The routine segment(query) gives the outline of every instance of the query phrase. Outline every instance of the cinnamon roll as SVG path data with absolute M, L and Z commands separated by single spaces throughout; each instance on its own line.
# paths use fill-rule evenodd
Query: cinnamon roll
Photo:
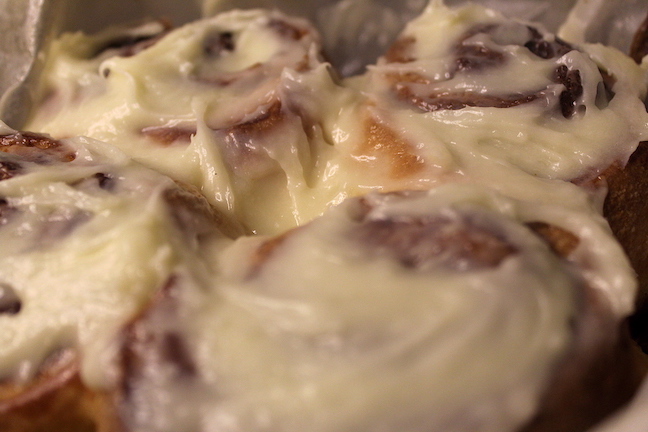
M 298 203 L 308 199 L 310 179 L 317 177 L 320 148 L 328 145 L 324 139 L 314 96 L 335 84 L 331 71 L 322 59 L 319 35 L 307 21 L 286 16 L 278 12 L 253 10 L 231 12 L 194 22 L 173 30 L 158 23 L 154 34 L 151 23 L 140 29 L 117 31 L 113 30 L 93 36 L 70 34 L 59 39 L 50 52 L 34 115 L 25 128 L 47 132 L 56 138 L 85 135 L 114 144 L 138 161 L 175 178 L 198 187 L 213 204 L 243 221 L 250 232 L 277 231 L 303 222 Z M 253 208 L 260 200 L 265 203 L 276 224 L 270 223 Z
M 410 22 L 391 48 L 364 76 L 350 79 L 349 85 L 359 89 L 367 98 L 354 120 L 362 125 L 350 139 L 340 143 L 350 155 L 345 163 L 355 167 L 360 181 L 391 190 L 413 188 L 422 189 L 449 181 L 485 183 L 517 198 L 534 197 L 550 202 L 555 199 L 570 204 L 568 181 L 594 190 L 598 177 L 612 167 L 623 167 L 640 142 L 646 139 L 648 117 L 643 102 L 646 93 L 645 72 L 628 57 L 614 49 L 596 45 L 576 46 L 533 25 L 512 20 L 476 4 L 449 9 L 440 2 L 431 2 L 421 16 Z M 543 196 L 548 189 L 552 196 Z
M 244 237 L 220 252 L 220 271 L 209 290 L 189 284 L 177 285 L 159 294 L 147 311 L 125 329 L 121 354 L 122 373 L 116 404 L 126 431 L 237 431 L 276 430 L 285 431 L 395 430 L 430 431 L 582 431 L 630 397 L 640 376 L 617 329 L 632 303 L 633 275 L 623 253 L 603 225 L 556 206 L 534 205 L 504 197 L 491 190 L 472 186 L 447 185 L 429 192 L 402 192 L 383 195 L 373 194 L 346 201 L 310 223 L 277 237 Z M 615 380 L 601 379 L 611 372 Z
M 206 272 L 203 254 L 214 243 L 240 232 L 236 225 L 217 213 L 203 197 L 160 174 L 134 163 L 115 147 L 87 139 L 55 140 L 45 135 L 16 132 L 3 127 L 0 137 L 0 163 L 3 175 L 0 181 L 0 237 L 3 247 L 0 253 L 0 325 L 3 329 L 0 353 L 0 427 L 5 431 L 36 431 L 55 424 L 62 430 L 88 430 L 111 419 L 110 405 L 103 402 L 103 391 L 112 386 L 111 364 L 119 331 L 177 271 L 189 271 L 196 275 Z

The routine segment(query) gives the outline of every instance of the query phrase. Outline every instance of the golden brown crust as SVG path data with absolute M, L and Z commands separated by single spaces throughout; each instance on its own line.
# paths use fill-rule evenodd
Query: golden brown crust
M 556 370 L 557 372 L 549 385 L 537 415 L 521 432 L 571 432 L 586 431 L 625 404 L 630 400 L 639 386 L 646 371 L 646 359 L 629 336 L 627 325 L 616 331 L 616 322 L 609 322 L 593 315 L 591 309 L 583 321 L 576 326 L 576 343 Z M 596 304 L 587 307 L 597 308 Z
M 425 163 L 422 158 L 415 153 L 414 145 L 408 142 L 396 132 L 383 122 L 379 121 L 373 117 L 367 117 L 364 124 L 364 131 L 366 138 L 357 152 L 358 154 L 373 157 L 379 161 L 385 161 L 388 178 L 397 179 L 401 179 L 414 176 L 425 168 Z
M 138 408 L 129 401 L 131 386 L 136 386 L 138 376 L 150 360 L 171 362 L 183 376 L 192 376 L 193 365 L 177 335 L 169 331 L 152 332 L 148 323 L 157 313 L 172 314 L 174 300 L 171 281 L 153 304 L 126 328 L 121 361 L 123 376 L 117 404 L 112 397 L 90 390 L 81 381 L 77 355 L 67 351 L 46 365 L 36 379 L 25 385 L 0 383 L 0 432 L 35 432 L 56 430 L 113 432 L 124 430 L 115 411 L 128 405 L 127 411 Z M 585 287 L 582 316 L 574 323 L 577 343 L 557 368 L 539 414 L 524 428 L 523 432 L 567 432 L 584 431 L 629 399 L 637 387 L 645 371 L 644 358 L 638 355 L 626 326 L 617 334 L 617 324 L 607 306 L 591 289 Z M 639 319 L 648 315 L 648 253 L 642 233 L 647 231 L 648 195 L 648 144 L 643 144 L 632 157 L 626 169 L 613 169 L 606 172 L 611 191 L 605 203 L 605 212 L 615 233 L 625 248 L 639 276 L 642 293 L 639 298 L 639 312 L 630 322 L 633 335 L 648 335 L 648 320 Z M 200 227 L 217 226 L 230 237 L 243 235 L 242 229 L 210 206 L 198 191 L 183 185 L 178 189 L 168 189 L 166 196 L 178 225 L 183 229 L 200 234 Z M 365 126 L 367 139 L 363 154 L 374 152 L 388 153 L 392 177 L 401 178 L 423 168 L 422 162 L 411 150 L 411 146 L 385 125 L 369 119 Z M 425 111 L 480 106 L 510 107 L 534 101 L 539 95 L 527 95 L 512 99 L 487 96 L 477 100 L 473 95 L 428 94 L 423 97 L 413 94 L 407 84 L 425 79 L 410 75 L 402 86 L 396 85 L 397 95 Z M 284 122 L 285 112 L 280 102 L 275 102 L 261 117 L 225 130 L 237 158 L 248 160 L 255 157 L 244 143 Z M 74 155 L 59 149 L 59 143 L 53 144 L 30 133 L 0 138 L 0 151 L 29 156 L 34 148 L 58 154 L 59 161 L 73 161 Z M 493 265 L 513 251 L 501 245 L 499 239 L 470 231 L 459 243 L 460 252 L 478 253 L 479 260 L 494 259 Z M 550 225 L 533 222 L 527 225 L 548 243 L 557 255 L 567 257 L 577 248 L 579 239 L 570 233 Z M 479 68 L 502 59 L 497 54 L 480 51 L 461 45 L 456 66 L 461 70 Z M 166 145 L 179 141 L 187 141 L 195 131 L 169 128 L 149 128 L 141 132 Z M 403 234 L 397 221 L 372 225 L 366 239 L 402 245 L 402 238 L 393 235 L 397 228 Z M 413 60 L 407 53 L 413 40 L 403 39 L 390 50 L 386 60 L 405 63 Z M 633 44 L 633 56 L 638 62 L 648 51 L 648 17 Z M 260 266 L 287 237 L 282 236 L 262 244 L 257 256 Z M 412 249 L 412 239 L 419 239 L 429 221 L 420 221 L 415 230 L 405 234 L 407 240 L 399 253 L 406 254 Z M 558 70 L 556 79 L 568 88 L 581 86 L 574 71 Z M 273 24 L 283 34 L 298 40 L 306 34 L 279 21 Z M 10 178 L 21 170 L 19 166 L 0 162 L 0 180 Z M 573 95 L 567 94 L 565 102 L 561 96 L 562 115 L 567 118 L 574 114 Z M 534 53 L 549 50 L 544 40 L 533 39 Z M 445 246 L 458 246 L 446 239 L 442 239 Z M 0 200 L 0 224 L 3 211 Z M 407 256 L 403 260 L 410 263 L 411 258 Z M 489 246 L 480 253 L 483 244 Z
M 648 353 L 648 249 L 645 245 L 648 231 L 648 191 L 648 142 L 642 142 L 623 169 L 617 167 L 606 172 L 606 179 L 609 186 L 609 191 L 604 206 L 604 213 L 613 232 L 623 247 L 637 275 L 639 284 L 639 290 L 637 298 L 637 310 L 630 320 L 630 331 L 633 337 L 646 353 Z
M 112 409 L 105 395 L 88 389 L 82 382 L 79 373 L 79 363 L 76 355 L 71 349 L 53 355 L 42 367 L 40 372 L 36 378 L 25 384 L 5 382 L 0 385 L 0 429 L 4 432 L 50 432 L 55 431 L 86 432 L 114 432 Z
M 604 206 L 604 214 L 608 221 L 612 230 L 624 248 L 638 274 L 640 285 L 648 288 L 648 249 L 641 235 L 648 232 L 648 220 L 645 216 L 648 212 L 648 142 L 640 143 L 640 144 L 623 169 L 616 167 L 605 173 L 609 189 Z M 645 300 L 640 296 L 640 302 Z
M 620 326 L 604 295 L 582 282 L 578 290 L 580 306 L 573 319 L 572 335 L 573 345 L 554 366 L 555 373 L 545 389 L 538 414 L 519 432 L 584 432 L 629 401 L 645 375 L 648 364 L 630 338 L 626 323 Z M 419 268 L 431 256 L 448 255 L 452 265 L 469 260 L 468 264 L 459 267 L 464 270 L 471 267 L 496 266 L 505 257 L 517 251 L 496 234 L 462 220 L 459 230 L 445 230 L 448 220 L 442 218 L 428 219 L 419 217 L 375 220 L 366 217 L 369 204 L 360 198 L 357 218 L 353 219 L 358 225 L 345 237 L 367 247 L 368 253 L 392 254 L 403 266 Z M 152 379 L 151 371 L 172 369 L 171 379 L 191 380 L 195 378 L 195 368 L 191 355 L 184 346 L 180 335 L 168 324 L 177 318 L 179 306 L 177 292 L 183 288 L 171 280 L 146 310 L 125 329 L 121 350 L 122 378 L 118 396 L 121 415 L 131 419 L 138 407 L 136 393 L 142 380 Z M 555 254 L 566 260 L 578 246 L 580 240 L 574 234 L 559 227 L 539 222 L 531 222 L 526 226 L 547 242 Z M 263 267 L 296 230 L 261 243 L 253 257 L 251 277 Z M 445 235 L 450 232 L 454 234 L 452 238 Z

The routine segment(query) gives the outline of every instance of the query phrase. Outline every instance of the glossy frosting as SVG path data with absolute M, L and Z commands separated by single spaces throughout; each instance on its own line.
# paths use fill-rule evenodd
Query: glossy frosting
M 181 333 L 187 355 L 182 364 L 145 357 L 160 373 L 128 377 L 138 384 L 130 400 L 136 413 L 153 413 L 151 418 L 133 415 L 134 429 L 145 428 L 152 417 L 163 431 L 192 430 L 193 425 L 203 425 L 203 431 L 339 431 L 343 430 L 480 431 L 514 430 L 531 418 L 548 382 L 574 337 L 570 321 L 577 318 L 588 276 L 582 269 L 594 260 L 611 269 L 628 268 L 621 250 L 597 223 L 583 220 L 557 206 L 541 206 L 508 199 L 490 190 L 471 186 L 449 185 L 427 192 L 383 196 L 375 194 L 345 202 L 307 225 L 276 238 L 244 237 L 220 253 L 220 272 L 211 290 L 182 288 L 175 296 L 173 331 Z M 524 224 L 553 218 L 563 228 L 578 236 L 580 241 L 571 259 L 562 259 Z M 616 275 L 603 273 L 602 284 L 612 286 Z M 153 320 L 144 323 L 154 334 L 160 323 Z M 155 394 L 176 395 L 165 401 L 154 398 Z
M 475 4 L 452 10 L 435 1 L 405 29 L 391 50 L 362 76 L 339 81 L 318 56 L 320 39 L 306 22 L 259 10 L 230 12 L 177 29 L 147 48 L 126 56 L 117 49 L 103 49 L 115 34 L 88 37 L 80 34 L 65 36 L 54 46 L 41 93 L 41 106 L 27 128 L 46 131 L 56 136 L 87 135 L 116 144 L 139 161 L 199 187 L 212 202 L 242 220 L 251 232 L 271 235 L 306 222 L 336 202 L 372 190 L 427 189 L 446 182 L 472 182 L 488 184 L 512 196 L 550 201 L 558 195 L 563 202 L 587 206 L 587 198 L 563 181 L 590 181 L 614 163 L 623 164 L 641 139 L 646 139 L 648 117 L 641 102 L 646 90 L 645 71 L 615 49 L 598 46 L 573 46 L 535 27 L 517 23 Z
M 514 431 L 532 418 L 550 380 L 575 338 L 570 322 L 580 317 L 586 292 L 592 292 L 619 322 L 632 311 L 636 285 L 631 268 L 600 213 L 606 169 L 623 166 L 639 142 L 648 138 L 648 115 L 645 110 L 646 70 L 616 50 L 597 45 L 575 45 L 474 4 L 451 9 L 433 0 L 419 17 L 410 22 L 391 49 L 362 75 L 341 79 L 321 57 L 318 33 L 304 21 L 261 10 L 229 12 L 170 31 L 157 23 L 126 34 L 65 35 L 54 44 L 39 95 L 39 106 L 27 127 L 58 138 L 83 134 L 101 140 L 127 191 L 102 199 L 65 179 L 85 175 L 99 163 L 88 149 L 63 168 L 45 169 L 0 182 L 0 192 L 26 208 L 27 223 L 50 223 L 38 206 L 60 205 L 67 221 L 81 213 L 83 221 L 67 239 L 30 249 L 35 229 L 25 234 L 0 228 L 0 238 L 16 236 L 30 254 L 0 256 L 0 275 L 21 295 L 42 290 L 55 270 L 73 304 L 106 295 L 101 307 L 88 306 L 90 315 L 58 311 L 55 301 L 39 294 L 32 307 L 56 318 L 54 326 L 36 326 L 34 331 L 56 333 L 55 341 L 82 346 L 89 383 L 98 383 L 107 339 L 123 328 L 124 350 L 144 357 L 145 371 L 119 370 L 114 376 L 132 386 L 122 414 L 132 430 L 211 431 Z M 186 235 L 169 219 L 162 192 L 171 180 L 130 162 L 129 158 L 198 188 L 210 202 L 246 228 L 246 235 L 231 243 L 185 244 Z M 572 243 L 567 251 L 557 252 L 532 229 L 533 224 L 558 228 Z M 5 373 L 14 372 L 37 337 L 11 339 L 23 347 L 1 357 Z M 161 349 L 155 339 L 139 353 L 134 329 L 163 336 Z M 146 357 L 169 346 L 176 354 Z M 101 279 L 107 267 L 125 269 Z M 123 324 L 136 311 L 142 311 L 135 323 Z
M 139 50 L 113 48 L 125 39 L 110 32 L 93 37 L 77 34 L 64 36 L 53 47 L 41 92 L 43 104 L 26 129 L 45 131 L 57 137 L 85 135 L 115 144 L 135 159 L 176 178 L 199 187 L 214 204 L 242 219 L 254 231 L 276 231 L 303 221 L 294 201 L 301 199 L 315 168 L 318 148 L 323 144 L 315 116 L 302 115 L 301 99 L 320 91 L 321 85 L 312 78 L 308 83 L 311 87 L 304 88 L 303 75 L 316 74 L 331 82 L 330 74 L 319 58 L 318 36 L 308 23 L 279 14 L 255 10 L 237 11 L 187 25 L 151 43 L 147 49 Z M 260 218 L 252 207 L 267 206 L 268 217 Z M 147 29 L 139 29 L 141 39 Z
M 198 254 L 214 227 L 192 227 L 192 217 L 200 222 L 200 216 L 183 215 L 182 202 L 170 200 L 169 191 L 181 190 L 172 180 L 133 162 L 119 150 L 99 142 L 80 138 L 62 143 L 74 160 L 64 162 L 37 159 L 37 164 L 19 155 L 0 152 L 1 167 L 16 166 L 17 175 L 0 181 L 0 240 L 4 246 L 0 251 L 0 279 L 2 312 L 0 316 L 0 376 L 28 382 L 39 369 L 44 359 L 62 349 L 77 348 L 83 358 L 82 371 L 84 379 L 93 386 L 107 385 L 106 366 L 112 359 L 116 334 L 149 300 L 152 294 L 161 288 L 174 273 L 185 267 L 199 268 L 201 260 Z M 3 135 L 16 133 L 4 127 Z
M 623 165 L 639 141 L 646 139 L 648 117 L 642 103 L 646 90 L 645 71 L 615 49 L 598 46 L 573 46 L 537 28 L 505 19 L 502 15 L 474 4 L 450 10 L 438 2 L 432 2 L 420 17 L 410 22 L 393 47 L 366 75 L 349 81 L 369 99 L 363 108 L 356 108 L 357 115 L 351 121 L 365 125 L 359 132 L 346 134 L 335 144 L 348 149 L 352 159 L 341 162 L 353 166 L 339 172 L 355 172 L 362 183 L 391 189 L 424 188 L 449 181 L 486 183 L 516 197 L 542 199 L 547 189 L 567 205 L 575 201 L 567 184 L 546 180 L 588 181 L 617 162 Z M 354 130 L 345 124 L 340 130 Z

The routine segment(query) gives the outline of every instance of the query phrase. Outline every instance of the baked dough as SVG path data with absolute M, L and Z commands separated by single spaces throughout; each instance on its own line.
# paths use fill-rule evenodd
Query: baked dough
M 617 270 L 623 254 L 604 227 L 557 206 L 539 206 L 508 199 L 491 190 L 471 186 L 449 185 L 426 192 L 375 194 L 349 200 L 306 225 L 277 237 L 243 237 L 219 253 L 220 270 L 209 288 L 180 283 L 163 291 L 139 319 L 126 329 L 122 354 L 123 373 L 118 405 L 127 430 L 178 431 L 182 430 L 281 431 L 399 430 L 424 431 L 468 430 L 473 431 L 572 431 L 585 429 L 631 395 L 640 377 L 629 350 L 620 342 L 619 323 L 600 284 Z M 601 378 L 602 369 L 620 372 L 611 380 Z M 604 392 L 615 397 L 604 401 L 595 396 Z M 596 261 L 597 277 L 589 273 Z
M 0 251 L 0 279 L 7 325 L 19 328 L 0 348 L 0 372 L 10 384 L 0 407 L 0 422 L 23 429 L 23 412 L 72 395 L 51 417 L 79 411 L 77 429 L 97 427 L 101 432 L 170 431 L 436 431 L 584 431 L 629 400 L 643 373 L 625 331 L 625 320 L 634 311 L 638 279 L 602 214 L 608 181 L 613 189 L 605 209 L 615 229 L 633 171 L 624 169 L 638 145 L 648 137 L 646 68 L 613 48 L 567 42 L 532 24 L 517 22 L 474 3 L 453 9 L 433 0 L 379 60 L 358 76 L 341 78 L 325 60 L 317 31 L 306 21 L 273 11 L 232 11 L 173 30 L 163 21 L 128 30 L 109 30 L 94 36 L 64 35 L 52 45 L 37 94 L 36 109 L 25 128 L 50 136 L 6 130 L 0 145 L 0 240 L 19 247 Z M 61 290 L 45 290 L 50 280 L 57 280 Z
M 55 424 L 62 430 L 91 430 L 96 422 L 109 423 L 111 404 L 104 404 L 104 392 L 111 387 L 111 363 L 115 360 L 114 346 L 117 334 L 176 272 L 190 266 L 197 274 L 204 265 L 201 252 L 228 235 L 238 235 L 241 230 L 217 213 L 202 196 L 164 176 L 133 162 L 116 148 L 89 139 L 55 140 L 45 135 L 15 132 L 4 126 L 0 138 L 0 165 L 2 173 L 0 184 L 0 236 L 3 246 L 0 256 L 0 322 L 3 330 L 0 352 L 0 427 L 7 431 L 45 430 Z

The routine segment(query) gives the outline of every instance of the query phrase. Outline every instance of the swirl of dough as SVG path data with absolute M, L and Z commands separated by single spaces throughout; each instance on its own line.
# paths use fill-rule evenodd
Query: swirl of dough
M 291 227 L 302 221 L 294 203 L 311 194 L 306 190 L 313 177 L 319 150 L 325 143 L 319 114 L 311 101 L 320 89 L 334 87 L 332 74 L 322 59 L 319 35 L 307 21 L 270 11 L 253 10 L 230 12 L 189 24 L 171 31 L 154 22 L 145 28 L 90 36 L 71 34 L 62 36 L 52 47 L 40 92 L 39 107 L 26 127 L 49 133 L 54 137 L 87 136 L 114 144 L 140 162 L 201 190 L 212 203 L 242 219 L 252 231 L 270 231 L 278 221 Z M 258 217 L 251 203 L 267 200 L 271 222 Z
M 479 175 L 479 168 L 467 168 L 478 157 L 482 165 L 489 163 L 514 167 L 535 177 L 568 181 L 594 178 L 615 163 L 624 164 L 639 142 L 646 138 L 645 84 L 642 71 L 629 58 L 612 49 L 599 46 L 575 46 L 534 26 L 512 20 L 475 4 L 450 9 L 439 2 L 432 2 L 421 16 L 410 22 L 394 45 L 358 85 L 369 95 L 371 118 L 397 132 L 401 141 L 409 143 L 408 152 L 429 166 L 440 165 L 468 177 Z M 449 163 L 439 158 L 443 148 L 455 158 Z
M 0 184 L 0 240 L 4 246 L 0 252 L 0 319 L 3 328 L 0 352 L 0 379 L 20 385 L 28 383 L 36 377 L 49 357 L 63 350 L 72 350 L 80 360 L 77 365 L 85 383 L 96 387 L 106 384 L 109 378 L 104 367 L 110 356 L 106 355 L 118 329 L 143 306 L 178 267 L 199 265 L 202 258 L 196 258 L 208 245 L 227 234 L 237 235 L 236 226 L 221 215 L 197 192 L 132 161 L 112 146 L 86 139 L 55 140 L 45 135 L 23 132 L 10 131 L 0 136 L 0 165 L 4 174 Z
M 573 361 L 585 372 L 596 350 L 583 356 L 570 350 L 578 336 L 572 323 L 616 321 L 604 295 L 597 294 L 585 269 L 593 264 L 592 255 L 581 261 L 578 250 L 599 241 L 614 244 L 602 228 L 590 223 L 586 229 L 577 219 L 557 224 L 550 218 L 543 222 L 539 217 L 561 209 L 539 209 L 484 189 L 453 185 L 428 192 L 377 194 L 351 199 L 308 224 L 280 236 L 243 238 L 221 253 L 221 273 L 208 291 L 181 284 L 163 293 L 125 332 L 121 402 L 123 419 L 132 430 L 146 429 L 150 424 L 168 430 L 233 431 L 279 430 L 284 431 L 394 430 L 431 431 L 515 431 L 535 417 L 557 368 Z M 620 274 L 604 276 L 609 284 Z

